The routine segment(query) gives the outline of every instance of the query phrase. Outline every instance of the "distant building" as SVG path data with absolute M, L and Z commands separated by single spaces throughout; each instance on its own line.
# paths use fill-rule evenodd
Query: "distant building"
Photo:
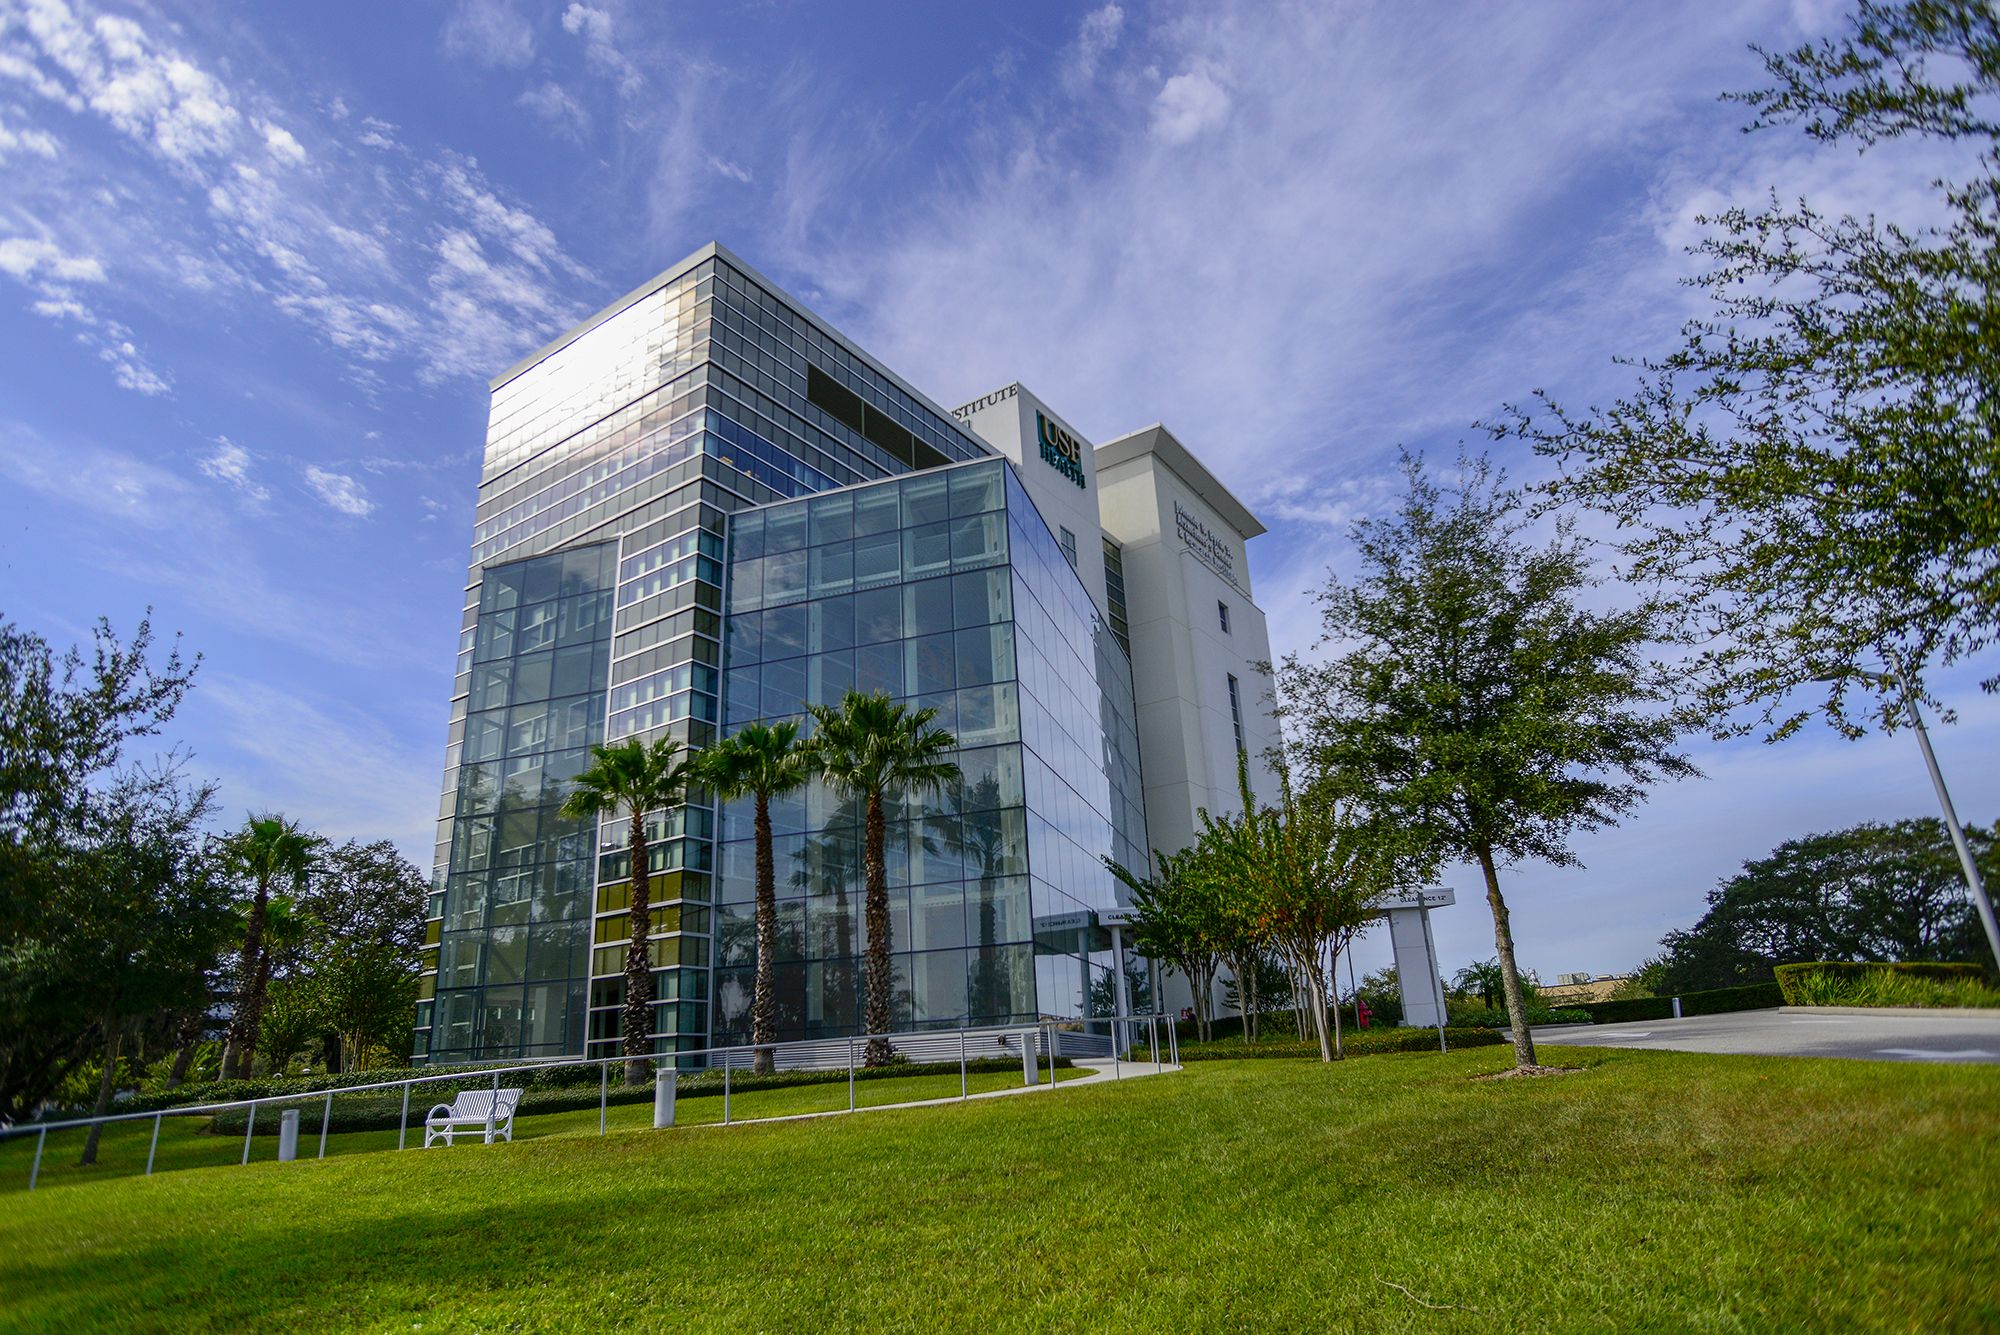
M 623 825 L 577 826 L 555 812 L 593 743 L 670 736 L 696 748 L 751 720 L 792 718 L 859 688 L 934 708 L 959 741 L 963 786 L 898 814 L 889 855 L 898 1028 L 944 1027 L 1103 1015 L 1112 954 L 1100 914 L 1121 902 L 1104 856 L 1136 868 L 1192 840 L 1196 810 L 1235 811 L 1237 754 L 1248 753 L 1257 795 L 1276 798 L 1261 756 L 1277 734 L 1260 665 L 1271 656 L 1263 614 L 1252 599 L 1245 543 L 1265 529 L 1164 427 L 1151 426 L 1098 447 L 1017 383 L 947 412 L 724 249 L 708 245 L 494 379 L 452 705 L 415 1057 L 438 1062 L 616 1053 L 630 891 Z M 657 1048 L 672 1052 L 747 1039 L 753 949 L 751 835 L 745 810 L 694 803 L 650 817 Z M 860 874 L 858 815 L 819 786 L 773 806 L 779 864 L 779 1038 L 835 1037 L 859 1032 Z
M 1585 1004 L 1609 1000 L 1620 985 L 1629 981 L 1634 975 L 1594 975 L 1587 973 L 1559 973 L 1553 985 L 1542 985 L 1537 989 L 1543 1000 L 1552 1006 L 1567 1004 Z

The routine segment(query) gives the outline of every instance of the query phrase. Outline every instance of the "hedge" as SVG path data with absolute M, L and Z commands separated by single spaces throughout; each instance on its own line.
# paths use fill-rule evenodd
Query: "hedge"
M 1787 1003 L 1776 982 L 1742 986 L 1685 993 L 1680 995 L 1683 1016 L 1694 1016 L 1773 1008 Z M 1591 1023 L 1600 1024 L 1672 1018 L 1672 997 L 1648 997 L 1588 1003 L 1576 1008 L 1589 1012 Z
M 1178 1051 L 1182 1062 L 1260 1058 L 1320 1058 L 1316 1039 L 1302 1042 L 1290 1034 L 1281 1040 L 1266 1040 L 1245 1044 L 1239 1037 L 1202 1043 L 1183 1040 Z M 1350 1057 L 1405 1052 L 1437 1052 L 1438 1032 L 1435 1028 L 1399 1027 L 1342 1032 L 1343 1054 Z M 1496 1030 L 1473 1028 L 1446 1028 L 1446 1042 L 1451 1049 L 1497 1045 L 1507 1040 Z
M 1977 963 L 1897 962 L 1843 962 L 1821 961 L 1778 965 L 1774 970 L 1777 986 L 1784 992 L 1785 1004 L 1804 1005 L 1812 1003 L 1799 999 L 1801 982 L 1808 977 L 1847 979 L 1861 979 L 1877 973 L 1888 973 L 1896 976 L 1949 983 L 1983 979 L 1983 967 Z

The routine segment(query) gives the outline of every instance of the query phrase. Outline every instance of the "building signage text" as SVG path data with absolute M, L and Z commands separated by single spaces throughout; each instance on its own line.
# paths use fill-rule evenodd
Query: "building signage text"
M 1086 487 L 1086 477 L 1082 460 L 1082 446 L 1076 437 L 1046 418 L 1044 414 L 1037 410 L 1036 417 L 1037 434 L 1042 459 L 1081 488 Z
M 968 419 L 987 408 L 1003 402 L 1016 396 L 1020 387 L 1017 383 L 992 392 L 954 410 L 953 416 L 963 421 Z
M 1241 588 L 1234 571 L 1234 552 L 1231 545 L 1205 525 L 1199 518 L 1175 501 L 1174 510 L 1176 534 L 1195 557 L 1234 587 Z

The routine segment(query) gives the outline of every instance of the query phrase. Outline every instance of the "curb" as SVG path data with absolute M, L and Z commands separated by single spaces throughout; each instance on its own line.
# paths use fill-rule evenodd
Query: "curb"
M 1778 1008 L 1780 1013 L 1790 1015 L 1829 1015 L 1875 1017 L 1919 1017 L 1982 1018 L 2000 1021 L 2000 1008 L 1862 1007 L 1838 1006 L 1783 1006 Z

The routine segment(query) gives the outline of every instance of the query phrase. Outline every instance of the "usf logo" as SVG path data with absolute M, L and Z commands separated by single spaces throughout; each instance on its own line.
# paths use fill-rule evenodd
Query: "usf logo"
M 1048 420 L 1042 412 L 1036 411 L 1037 435 L 1042 459 L 1081 488 L 1086 486 L 1081 443 L 1067 431 Z

